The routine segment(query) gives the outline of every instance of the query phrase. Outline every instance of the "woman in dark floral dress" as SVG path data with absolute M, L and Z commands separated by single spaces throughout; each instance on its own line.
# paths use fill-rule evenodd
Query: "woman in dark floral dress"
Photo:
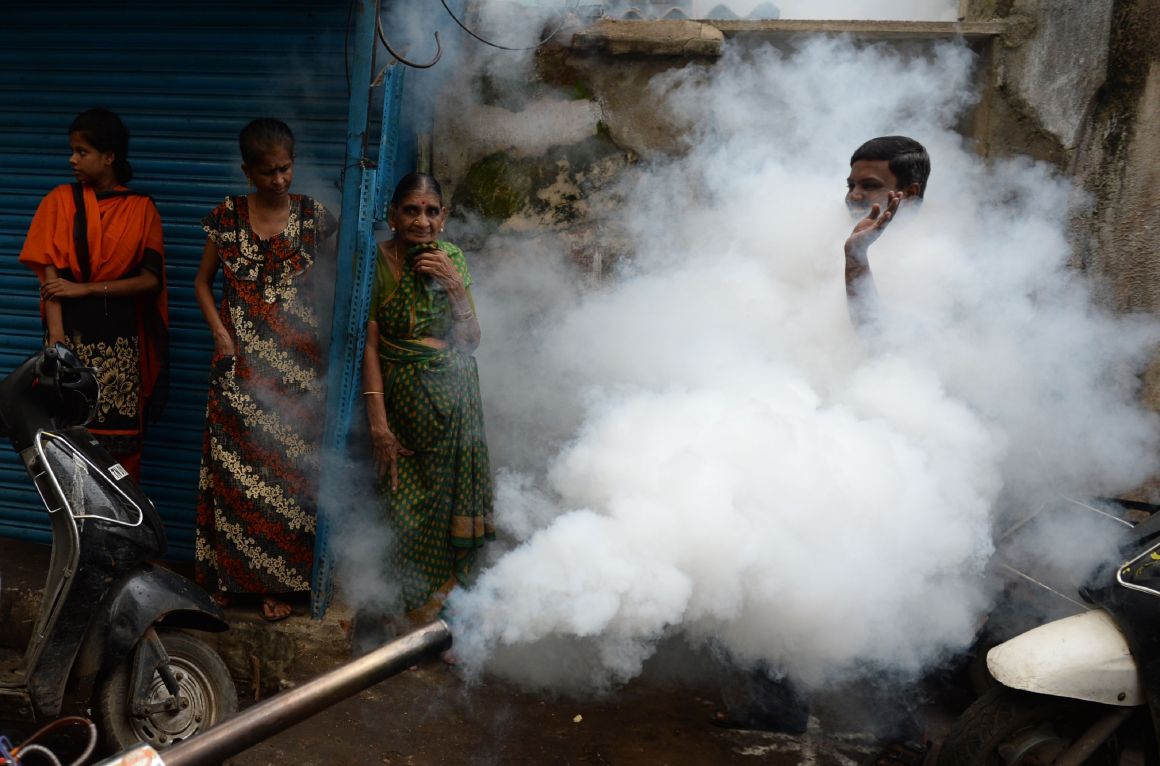
M 197 513 L 196 577 L 224 606 L 234 594 L 260 594 L 262 616 L 268 620 L 281 620 L 293 612 L 283 595 L 310 590 L 314 542 L 324 368 L 320 340 L 319 300 L 325 288 L 333 289 L 334 263 L 323 246 L 336 228 L 332 215 L 316 200 L 289 192 L 293 176 L 294 140 L 288 125 L 265 117 L 247 124 L 239 138 L 244 170 L 254 189 L 248 195 L 229 196 L 201 222 L 208 236 L 195 285 L 197 299 L 214 339 Z M 215 303 L 211 285 L 220 267 L 223 279 L 220 305 Z

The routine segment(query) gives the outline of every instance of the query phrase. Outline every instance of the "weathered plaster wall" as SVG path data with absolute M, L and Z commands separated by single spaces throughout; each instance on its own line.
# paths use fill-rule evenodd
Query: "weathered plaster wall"
M 580 30 L 564 37 L 567 42 L 538 50 L 534 82 L 505 83 L 503 98 L 479 99 L 471 94 L 495 91 L 476 82 L 461 83 L 462 92 L 441 100 L 451 106 L 435 118 L 435 172 L 443 181 L 455 215 L 473 222 L 466 230 L 482 235 L 497 232 L 557 237 L 584 273 L 594 278 L 615 259 L 618 249 L 615 234 L 602 225 L 606 213 L 595 207 L 596 191 L 615 183 L 622 170 L 643 156 L 679 152 L 685 131 L 665 109 L 663 96 L 648 86 L 656 75 L 673 67 L 696 66 L 720 53 L 723 37 L 719 30 L 697 22 L 621 23 Z
M 974 23 L 984 40 L 988 21 L 1002 26 L 1002 34 L 982 47 L 982 98 L 976 115 L 964 125 L 984 156 L 1026 155 L 1053 163 L 1091 193 L 1091 208 L 1075 221 L 1076 263 L 1103 285 L 1102 300 L 1118 310 L 1160 313 L 1160 193 L 1160 4 L 1160 0 L 964 0 L 964 28 Z M 582 33 L 577 44 L 541 49 L 534 89 L 515 100 L 469 106 L 470 98 L 447 99 L 456 109 L 436 117 L 437 174 L 449 184 L 458 213 L 484 222 L 479 231 L 523 232 L 559 238 L 589 278 L 610 260 L 605 212 L 592 207 L 592 192 L 613 185 L 622 170 L 642 156 L 681 151 L 683 131 L 649 83 L 662 70 L 712 63 L 721 46 L 720 33 L 692 21 L 664 26 L 608 26 Z M 1144 379 L 1144 399 L 1160 410 L 1160 355 Z M 876 39 L 922 40 L 921 27 L 873 29 Z M 1160 481 L 1154 491 L 1143 488 L 1141 497 L 1160 498 Z
M 723 50 L 726 35 L 713 24 L 689 21 L 629 22 L 610 20 L 564 32 L 556 42 L 537 51 L 535 77 L 524 81 L 503 81 L 485 66 L 475 80 L 457 81 L 458 91 L 439 100 L 448 106 L 434 119 L 435 171 L 443 181 L 456 214 L 479 224 L 469 229 L 484 235 L 497 231 L 549 234 L 563 238 L 576 261 L 586 266 L 612 264 L 618 250 L 615 233 L 602 226 L 602 211 L 593 208 L 593 191 L 614 184 L 621 169 L 641 158 L 683 152 L 689 130 L 668 110 L 664 94 L 653 85 L 658 74 L 674 69 L 712 65 Z M 860 21 L 854 30 L 874 40 L 890 39 L 910 47 L 928 45 L 927 25 Z M 741 43 L 793 45 L 803 32 L 837 33 L 847 31 L 841 24 L 827 23 L 811 29 L 755 29 L 740 37 Z M 592 253 L 597 247 L 604 252 L 598 262 Z M 953 34 L 949 27 L 940 33 L 943 39 Z
M 982 56 L 984 97 L 978 115 L 968 126 L 984 155 L 1024 154 L 1053 163 L 1093 193 L 1094 207 L 1076 228 L 1082 264 L 1108 284 L 1107 300 L 1117 308 L 1160 312 L 1160 257 L 1155 246 L 1157 142 L 1155 61 L 1160 45 L 1160 0 L 965 0 L 962 8 L 966 24 L 1002 23 L 1003 32 Z M 663 70 L 713 62 L 723 46 L 723 33 L 712 25 L 685 21 L 656 23 L 616 22 L 569 30 L 558 45 L 538 51 L 535 83 L 517 83 L 521 96 L 473 106 L 470 98 L 448 99 L 456 108 L 436 118 L 437 170 L 455 192 L 461 212 L 493 219 L 491 227 L 527 231 L 542 226 L 564 233 L 588 226 L 582 237 L 590 240 L 597 213 L 589 205 L 587 192 L 613 182 L 619 168 L 649 155 L 680 151 L 684 126 L 676 123 L 649 83 Z M 922 34 L 921 24 L 866 29 L 880 39 L 914 40 Z
M 1160 313 L 1160 252 L 1155 239 L 1160 207 L 1155 191 L 1160 171 L 1160 72 L 1160 0 L 968 0 L 965 11 L 969 20 L 1000 19 L 1008 26 L 993 54 L 994 88 L 988 100 L 990 116 L 984 151 L 990 154 L 1026 154 L 1055 163 L 1091 194 L 1091 208 L 1077 219 L 1075 230 L 1077 261 L 1101 286 L 1101 299 L 1118 310 Z M 1152 403 L 1160 409 L 1160 384 L 1150 386 Z
M 1121 310 L 1160 313 L 1160 207 L 1160 128 L 1160 62 L 1152 62 L 1133 114 L 1135 125 L 1131 135 L 1122 137 L 1123 147 L 1092 146 L 1090 185 L 1097 198 L 1090 243 L 1084 264 L 1105 279 L 1108 300 Z M 1116 127 L 1102 122 L 1103 132 L 1093 132 L 1092 143 L 1106 144 L 1107 130 Z
M 1160 36 L 1160 0 L 1127 0 L 1117 3 L 1112 27 L 1109 77 L 1096 102 L 1074 164 L 1074 171 L 1093 195 L 1093 208 L 1085 223 L 1087 238 L 1083 243 L 1082 264 L 1105 284 L 1107 301 L 1120 310 L 1160 312 L 1160 250 L 1155 239 L 1160 218 L 1160 196 L 1156 192 L 1160 171 Z
M 567 98 L 569 93 L 586 92 L 587 87 L 574 80 L 568 87 L 540 92 L 511 104 L 473 103 L 469 98 L 447 99 L 456 106 L 436 116 L 434 140 L 436 147 L 434 172 L 442 181 L 453 215 L 470 223 L 459 228 L 468 237 L 462 243 L 477 250 L 489 234 L 497 233 L 558 237 L 578 265 L 590 272 L 594 267 L 592 250 L 602 215 L 592 206 L 596 191 L 614 182 L 625 167 L 636 159 L 635 153 L 614 141 L 604 121 L 606 113 L 599 100 L 581 97 Z
M 1037 157 L 1062 164 L 1078 144 L 1094 98 L 1105 80 L 1113 0 L 1017 0 L 1013 2 L 978 2 L 968 5 L 968 18 L 975 20 L 1003 20 L 1007 29 L 998 42 L 993 58 L 993 83 L 997 93 L 990 146 L 1001 152 L 1014 144 Z

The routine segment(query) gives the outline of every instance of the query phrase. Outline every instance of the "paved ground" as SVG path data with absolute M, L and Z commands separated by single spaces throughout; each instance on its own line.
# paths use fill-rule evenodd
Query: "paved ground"
M 748 764 L 847 766 L 872 762 L 883 742 L 857 719 L 860 707 L 873 707 L 837 694 L 815 699 L 808 731 L 796 736 L 720 729 L 709 722 L 721 702 L 718 672 L 695 654 L 668 654 L 651 664 L 642 678 L 602 698 L 578 700 L 530 694 L 493 679 L 468 685 L 457 670 L 435 660 L 402 672 L 233 758 L 233 766 L 299 765 L 468 766 L 530 764 L 549 766 L 692 766 Z M 300 684 L 346 661 L 348 644 L 341 615 L 320 624 L 301 616 L 273 625 L 262 622 L 247 606 L 229 610 L 232 628 L 222 649 L 239 679 L 243 707 L 253 703 L 253 685 L 243 670 L 261 658 L 260 687 Z M 4 585 L 0 619 L 10 631 L 27 616 L 30 591 L 41 588 L 48 549 L 0 539 L 0 570 Z M 948 679 L 921 691 L 928 703 L 921 709 L 929 737 L 937 742 L 947 723 L 970 698 Z M 24 612 L 12 606 L 23 598 Z

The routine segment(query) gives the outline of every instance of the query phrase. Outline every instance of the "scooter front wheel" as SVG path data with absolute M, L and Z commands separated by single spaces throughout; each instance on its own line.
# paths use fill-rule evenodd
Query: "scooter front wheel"
M 997 686 L 973 702 L 950 728 L 940 747 L 937 766 L 1045 766 L 1053 763 L 1097 720 L 1110 710 L 1107 706 L 1064 698 L 1030 693 Z M 1116 764 L 1118 760 L 1117 740 L 1113 737 L 1105 742 L 1086 760 L 1085 764 Z
M 165 709 L 165 703 L 171 696 L 159 674 L 154 674 L 146 700 L 139 701 L 144 710 L 135 715 L 128 697 L 133 660 L 132 656 L 107 675 L 98 686 L 95 701 L 97 723 L 107 747 L 114 751 L 123 750 L 139 742 L 145 742 L 160 750 L 186 739 L 220 722 L 237 710 L 237 692 L 226 666 L 218 654 L 203 641 L 187 633 L 173 630 L 157 631 L 170 662 L 170 667 L 177 682 L 183 704 L 174 709 Z

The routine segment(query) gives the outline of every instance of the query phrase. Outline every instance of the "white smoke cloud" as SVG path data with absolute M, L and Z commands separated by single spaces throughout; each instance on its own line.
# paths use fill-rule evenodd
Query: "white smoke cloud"
M 602 289 L 580 294 L 549 247 L 488 245 L 504 257 L 474 266 L 485 343 L 478 353 L 492 447 L 498 466 L 497 519 L 510 545 L 497 545 L 472 588 L 452 595 L 451 610 L 457 652 L 469 670 L 487 669 L 530 684 L 577 688 L 612 685 L 637 675 L 660 641 L 674 637 L 721 646 L 744 660 L 764 659 L 812 687 L 867 664 L 912 674 L 967 644 L 987 606 L 982 577 L 998 509 L 1038 506 L 1062 494 L 1095 495 L 1123 492 L 1148 476 L 1157 444 L 1157 421 L 1134 402 L 1135 373 L 1158 336 L 1153 323 L 1109 316 L 1092 306 L 1084 283 L 1068 270 L 1064 227 L 1075 190 L 1046 167 L 1023 160 L 983 162 L 952 129 L 972 100 L 972 54 L 948 43 L 917 59 L 840 40 L 817 40 L 792 53 L 732 50 L 712 68 L 687 67 L 655 79 L 677 122 L 694 127 L 686 155 L 640 166 L 604 209 L 635 246 L 617 277 Z M 849 155 L 867 137 L 905 133 L 926 144 L 935 165 L 925 204 L 905 207 L 871 253 L 886 316 L 881 337 L 860 337 L 848 323 L 843 290 L 841 244 L 851 225 L 842 202 Z

